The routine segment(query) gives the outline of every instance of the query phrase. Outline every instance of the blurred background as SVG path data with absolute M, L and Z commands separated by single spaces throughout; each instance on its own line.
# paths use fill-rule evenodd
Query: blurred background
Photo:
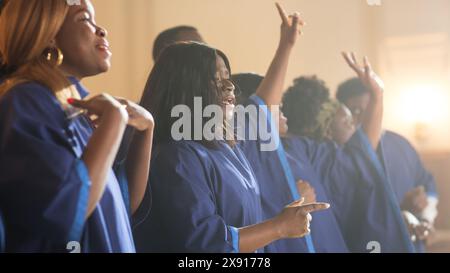
M 288 12 L 299 11 L 307 24 L 293 55 L 286 83 L 286 88 L 298 76 L 315 74 L 326 81 L 333 93 L 339 83 L 354 75 L 344 63 L 340 55 L 341 50 L 355 51 L 360 58 L 366 54 L 386 84 L 384 127 L 406 136 L 419 152 L 425 164 L 436 178 L 440 195 L 439 214 L 436 225 L 437 233 L 429 243 L 429 250 L 435 252 L 450 251 L 450 50 L 450 0 L 278 0 Z M 264 74 L 272 58 L 278 43 L 280 20 L 272 0 L 92 0 L 96 10 L 96 22 L 108 29 L 113 53 L 113 68 L 106 74 L 85 80 L 84 84 L 94 93 L 107 92 L 138 101 L 153 63 L 151 55 L 153 40 L 163 30 L 178 25 L 191 25 L 196 27 L 209 44 L 224 51 L 230 59 L 233 72 L 255 72 Z

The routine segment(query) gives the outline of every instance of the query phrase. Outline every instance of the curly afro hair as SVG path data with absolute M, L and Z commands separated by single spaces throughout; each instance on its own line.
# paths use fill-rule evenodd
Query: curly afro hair
M 283 100 L 282 110 L 288 121 L 289 132 L 295 135 L 312 137 L 321 136 L 324 132 L 315 132 L 318 128 L 318 119 L 324 104 L 330 101 L 330 91 L 323 80 L 320 79 L 316 76 L 311 76 L 307 77 L 303 76 L 294 80 L 293 85 L 288 89 L 284 95 Z
M 336 97 L 340 102 L 345 103 L 351 98 L 360 96 L 370 92 L 369 91 L 362 81 L 358 78 L 352 78 L 340 84 L 337 90 Z

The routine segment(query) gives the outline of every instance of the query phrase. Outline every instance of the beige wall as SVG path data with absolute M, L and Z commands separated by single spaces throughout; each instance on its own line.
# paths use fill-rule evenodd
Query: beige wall
M 299 75 L 317 74 L 325 80 L 333 91 L 342 80 L 352 76 L 352 72 L 345 66 L 339 54 L 341 50 L 352 50 L 370 57 L 375 67 L 385 80 L 387 88 L 385 126 L 406 135 L 419 149 L 426 150 L 450 149 L 450 114 L 445 113 L 442 120 L 427 127 L 424 141 L 419 142 L 415 140 L 414 123 L 405 122 L 399 106 L 403 103 L 404 90 L 411 83 L 418 85 L 424 82 L 443 82 L 445 92 L 449 93 L 448 87 L 450 56 L 450 45 L 448 38 L 450 31 L 450 0 L 383 0 L 380 7 L 368 6 L 365 0 L 279 0 L 288 11 L 300 11 L 308 24 L 293 54 L 286 85 Z M 112 69 L 109 73 L 84 81 L 93 92 L 108 92 L 135 100 L 139 99 L 152 64 L 151 56 L 152 42 L 161 30 L 181 24 L 194 25 L 199 29 L 208 43 L 224 51 L 230 58 L 234 72 L 265 72 L 277 45 L 280 21 L 272 0 L 92 0 L 96 8 L 98 22 L 108 28 L 114 52 Z M 450 98 L 444 105 L 450 105 Z
M 199 29 L 208 43 L 224 51 L 230 58 L 234 72 L 245 72 L 252 71 L 264 74 L 274 53 L 278 41 L 280 20 L 272 0 L 99 0 L 93 0 L 97 15 L 97 21 L 109 30 L 111 43 L 113 47 L 113 69 L 107 74 L 86 80 L 86 84 L 94 92 L 106 91 L 133 99 L 138 99 L 152 64 L 151 55 L 152 43 L 157 34 L 164 29 L 181 24 L 194 25 Z M 286 0 L 281 2 L 288 11 L 300 11 L 308 24 L 300 41 L 292 57 L 292 63 L 289 71 L 287 84 L 297 76 L 305 74 L 317 74 L 327 80 L 332 88 L 341 80 L 353 74 L 344 66 L 339 54 L 342 49 L 354 50 L 362 54 L 372 55 L 369 42 L 370 34 L 366 13 L 368 8 L 364 1 L 356 0 L 342 0 L 338 1 L 322 0 Z

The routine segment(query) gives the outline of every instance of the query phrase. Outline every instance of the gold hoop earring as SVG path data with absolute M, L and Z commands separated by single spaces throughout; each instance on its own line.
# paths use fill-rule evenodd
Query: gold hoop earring
M 53 51 L 56 51 L 56 63 L 55 61 L 56 66 L 60 66 L 63 62 L 64 56 L 62 52 L 59 48 L 56 47 L 54 48 L 47 49 L 46 57 L 47 61 L 51 62 L 53 60 L 53 56 L 52 56 Z

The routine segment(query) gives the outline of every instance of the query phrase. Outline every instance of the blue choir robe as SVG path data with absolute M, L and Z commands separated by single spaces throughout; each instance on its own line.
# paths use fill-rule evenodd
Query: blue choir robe
M 403 200 L 406 193 L 419 186 L 423 186 L 428 196 L 433 196 L 437 198 L 437 192 L 434 178 L 425 168 L 419 156 L 413 146 L 403 137 L 391 131 L 385 131 L 382 136 L 377 152 L 393 190 L 396 198 L 400 205 Z M 417 252 L 422 252 L 425 250 L 423 242 L 417 242 L 415 244 Z
M 264 218 L 269 219 L 274 217 L 280 213 L 284 207 L 295 201 L 291 191 L 280 160 L 276 151 L 263 151 L 261 146 L 265 141 L 261 140 L 259 129 L 262 129 L 254 123 L 259 117 L 251 118 L 247 116 L 243 125 L 248 130 L 255 130 L 255 135 L 257 139 L 249 140 L 250 133 L 246 131 L 245 140 L 240 142 L 240 144 L 253 169 L 261 191 L 261 200 Z M 313 213 L 313 220 L 310 227 L 311 231 L 312 242 L 315 252 L 319 253 L 334 252 L 348 252 L 346 245 L 337 222 L 331 209 Z M 308 161 L 299 162 L 288 155 L 288 160 L 296 182 L 301 179 L 309 182 L 315 189 L 317 202 L 330 202 L 323 189 L 313 168 Z M 307 253 L 310 251 L 304 238 L 286 239 L 279 240 L 268 245 L 265 249 L 266 252 L 299 253 Z M 253 105 L 258 107 L 258 97 L 252 96 L 245 105 Z M 269 118 L 267 127 L 269 132 L 273 127 Z
M 3 253 L 5 250 L 5 229 L 3 221 L 3 216 L 0 210 L 0 253 Z
M 112 169 L 108 174 L 106 186 L 102 197 L 91 216 L 86 220 L 89 193 L 91 184 L 87 169 L 81 158 L 93 130 L 87 117 L 82 114 L 72 119 L 68 118 L 51 90 L 36 83 L 26 83 L 17 86 L 7 92 L 0 100 L 0 209 L 4 214 L 6 230 L 6 252 L 13 252 L 135 252 L 127 209 L 120 186 Z M 71 79 L 82 97 L 88 94 L 78 81 Z
M 152 208 L 147 219 L 133 229 L 138 252 L 224 253 L 239 252 L 239 228 L 262 222 L 260 194 L 252 169 L 238 146 L 231 147 L 224 142 L 219 142 L 215 148 L 205 146 L 199 142 L 183 140 L 165 143 L 157 145 L 153 156 L 149 182 L 152 189 Z M 144 199 L 143 207 L 149 201 Z
M 364 132 L 360 129 L 352 137 L 346 145 L 339 147 L 333 142 L 317 142 L 306 138 L 291 136 L 283 140 L 287 153 L 301 162 L 309 162 L 316 171 L 327 195 L 330 199 L 331 206 L 340 226 L 350 252 L 369 252 L 373 251 L 388 252 L 414 252 L 413 247 L 408 235 L 407 230 L 400 213 L 400 209 L 397 203 L 393 201 L 392 190 L 388 189 L 386 185 L 387 181 L 377 159 L 376 154 Z

